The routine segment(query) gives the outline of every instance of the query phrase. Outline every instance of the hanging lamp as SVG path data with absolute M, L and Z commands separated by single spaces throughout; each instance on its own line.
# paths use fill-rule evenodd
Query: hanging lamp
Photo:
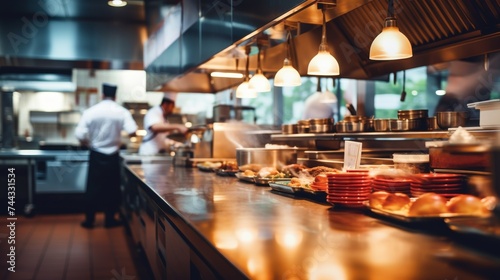
M 246 60 L 245 75 L 244 82 L 240 84 L 237 88 L 236 93 L 236 97 L 239 98 L 256 98 L 257 94 L 257 93 L 254 89 L 250 87 L 249 78 L 249 60 L 250 46 L 246 46 Z
M 290 55 L 289 46 L 291 38 L 290 31 L 287 31 L 286 48 L 286 56 L 284 60 L 284 64 L 282 68 L 276 73 L 274 80 L 274 86 L 285 87 L 292 86 L 299 86 L 302 82 L 301 77 L 297 70 L 292 66 L 290 59 Z
M 323 16 L 322 25 L 322 35 L 321 42 L 319 48 L 318 54 L 311 59 L 308 66 L 308 75 L 331 76 L 339 75 L 340 73 L 339 65 L 337 61 L 334 56 L 332 56 L 328 50 L 328 45 L 326 39 L 326 22 L 325 13 L 326 5 L 322 5 L 322 18 Z
M 388 7 L 388 14 L 385 20 L 383 30 L 374 40 L 371 45 L 369 58 L 372 60 L 394 60 L 408 58 L 413 56 L 411 43 L 405 35 L 399 31 L 396 18 L 394 14 L 394 5 L 393 0 L 389 0 Z
M 127 2 L 122 0 L 109 0 L 108 3 L 109 6 L 116 7 L 123 7 L 127 5 Z
M 250 87 L 254 89 L 257 92 L 268 92 L 271 90 L 271 86 L 269 80 L 263 74 L 263 72 L 261 68 L 261 47 L 262 46 L 258 45 L 258 50 L 257 67 L 256 74 L 250 79 L 249 84 L 250 82 Z

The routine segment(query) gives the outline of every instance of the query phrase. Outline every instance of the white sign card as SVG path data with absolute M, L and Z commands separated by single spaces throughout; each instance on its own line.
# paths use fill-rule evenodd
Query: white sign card
M 345 141 L 344 148 L 344 164 L 343 168 L 344 170 L 355 169 L 359 169 L 361 158 L 362 147 L 362 143 L 361 142 L 349 141 Z

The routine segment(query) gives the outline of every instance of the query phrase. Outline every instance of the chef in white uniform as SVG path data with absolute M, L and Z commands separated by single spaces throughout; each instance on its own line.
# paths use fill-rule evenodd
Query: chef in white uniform
M 146 129 L 147 133 L 142 140 L 139 150 L 139 155 L 155 155 L 167 150 L 169 146 L 176 142 L 166 138 L 171 132 L 187 133 L 187 128 L 181 124 L 171 124 L 165 118 L 172 113 L 175 107 L 176 93 L 165 93 L 165 94 L 160 104 L 149 109 L 144 118 L 144 128 Z
M 318 90 L 307 98 L 304 104 L 303 119 L 313 119 L 332 118 L 336 112 L 337 100 L 336 96 L 330 91 L 321 92 L 321 90 Z

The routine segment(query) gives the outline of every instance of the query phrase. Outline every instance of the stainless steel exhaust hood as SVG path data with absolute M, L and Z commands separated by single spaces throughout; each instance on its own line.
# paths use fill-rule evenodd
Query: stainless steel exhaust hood
M 387 13 L 387 0 L 338 0 L 335 8 L 327 10 L 327 27 L 329 48 L 337 59 L 341 69 L 340 77 L 359 79 L 369 79 L 406 69 L 476 56 L 500 51 L 500 0 L 487 0 L 397 1 L 395 6 L 399 28 L 409 39 L 413 47 L 413 58 L 393 61 L 373 61 L 368 59 L 370 44 L 380 31 Z M 297 26 L 293 39 L 294 63 L 301 75 L 306 75 L 308 62 L 317 52 L 321 37 L 321 12 L 315 5 L 316 1 L 295 1 L 292 7 L 273 18 L 264 12 L 258 12 L 252 15 L 260 18 L 259 25 L 253 24 L 254 31 L 244 34 L 238 33 L 216 45 L 208 35 L 196 37 L 196 43 L 194 48 L 183 46 L 181 37 L 174 52 L 179 57 L 195 57 L 199 64 L 179 64 L 178 73 L 159 71 L 161 62 L 156 60 L 158 65 L 146 69 L 149 77 L 154 81 L 150 85 L 156 90 L 169 90 L 185 92 L 200 92 L 213 93 L 238 85 L 243 79 L 211 78 L 210 71 L 244 71 L 244 62 L 237 63 L 234 52 L 248 44 L 255 44 L 255 37 L 262 33 L 274 36 L 282 31 L 284 24 L 293 24 Z M 285 53 L 284 36 L 272 39 L 269 47 L 264 50 L 262 64 L 264 74 L 272 78 L 282 65 Z M 229 25 L 234 26 L 242 23 L 237 15 L 238 6 L 233 5 L 234 19 Z M 256 54 L 250 57 L 250 72 L 255 71 L 257 64 Z M 193 25 L 196 32 L 203 32 L 204 22 L 200 20 Z M 209 46 L 219 46 L 220 52 L 214 48 L 207 52 L 202 49 Z M 219 28 L 211 31 L 222 33 L 224 29 Z M 227 47 L 221 46 L 231 40 Z M 229 23 L 222 20 L 220 24 Z M 255 5 L 261 4 L 259 0 Z

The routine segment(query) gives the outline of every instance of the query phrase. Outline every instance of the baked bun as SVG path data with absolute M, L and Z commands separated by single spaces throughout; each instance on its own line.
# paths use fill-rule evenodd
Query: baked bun
M 488 210 L 484 206 L 480 198 L 471 195 L 467 195 L 459 195 L 452 198 L 447 202 L 448 211 L 452 213 L 469 214 L 478 215 L 487 214 Z
M 412 216 L 416 216 L 437 215 L 447 212 L 446 199 L 442 196 L 435 193 L 425 193 L 417 198 L 410 206 L 408 215 Z
M 370 207 L 374 208 L 378 208 L 381 209 L 383 204 L 389 193 L 384 191 L 378 191 L 370 194 L 369 199 L 369 201 Z
M 410 203 L 410 199 L 408 195 L 401 193 L 389 193 L 382 205 L 383 209 L 388 210 L 396 211 L 402 209 Z

